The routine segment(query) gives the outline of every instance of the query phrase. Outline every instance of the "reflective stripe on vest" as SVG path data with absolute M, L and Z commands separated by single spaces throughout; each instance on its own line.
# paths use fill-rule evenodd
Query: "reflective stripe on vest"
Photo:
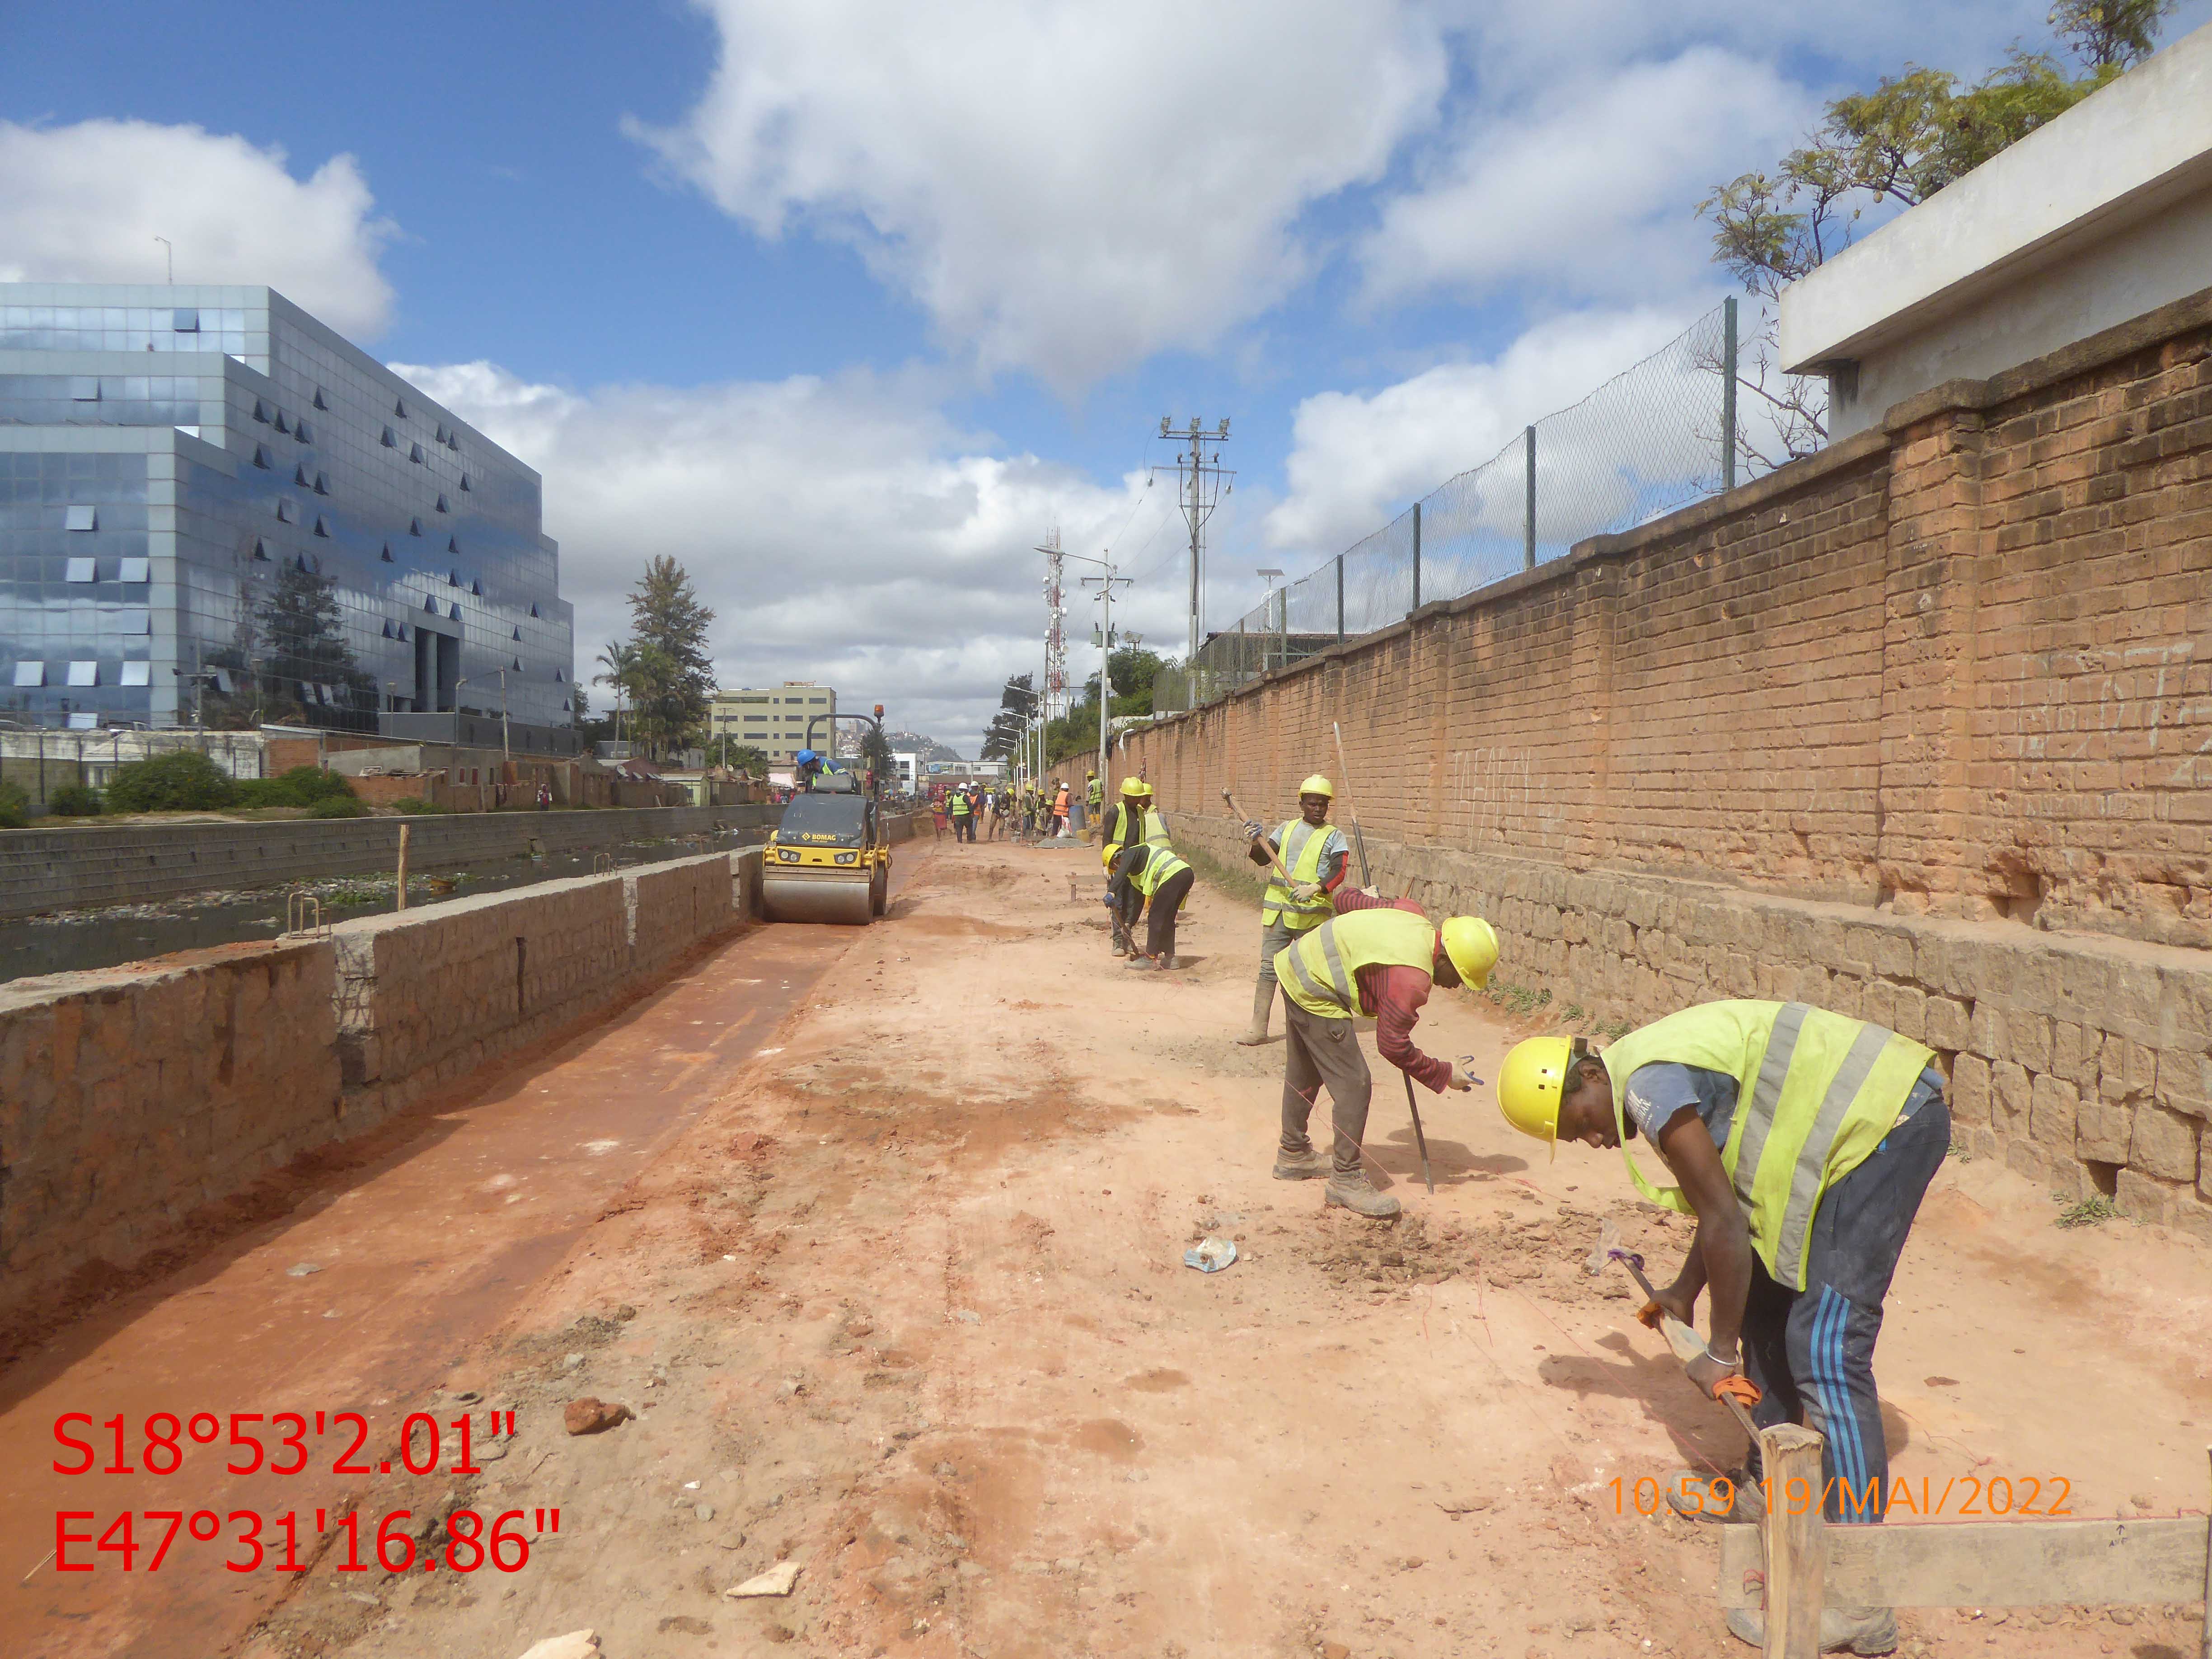
M 1413 967 L 1425 974 L 1432 972 L 1437 932 L 1424 915 L 1391 908 L 1350 912 L 1321 925 L 1276 954 L 1273 965 L 1285 994 L 1306 1011 L 1323 1018 L 1350 1018 L 1359 1012 L 1356 974 L 1364 967 L 1381 964 Z
M 1170 837 L 1164 818 L 1156 810 L 1147 809 L 1143 817 L 1144 839 L 1149 844 L 1164 848 L 1170 846 Z
M 1739 1103 L 1722 1157 L 1763 1264 L 1779 1284 L 1804 1290 L 1811 1230 L 1826 1190 L 1866 1158 L 1887 1133 L 1933 1053 L 1923 1045 L 1881 1027 L 1805 1005 L 1739 1000 L 1700 1005 L 1631 1033 L 1603 1051 L 1631 1178 L 1646 1198 L 1683 1213 L 1695 1212 L 1678 1188 L 1659 1188 L 1646 1180 L 1626 1149 L 1624 1104 L 1629 1080 L 1643 1065 L 1670 1061 L 1722 1072 L 1738 1079 Z
M 1295 882 L 1319 884 L 1321 878 L 1321 862 L 1331 834 L 1331 826 L 1314 827 L 1301 818 L 1286 822 L 1276 833 L 1279 862 Z M 1301 905 L 1271 870 L 1263 899 L 1263 925 L 1273 923 L 1279 917 L 1297 931 L 1320 925 L 1334 915 L 1334 905 L 1326 895 L 1318 896 L 1311 906 Z
M 1131 877 L 1132 884 L 1148 899 L 1152 897 L 1160 885 L 1176 873 L 1190 868 L 1188 863 L 1170 851 L 1165 853 L 1155 852 L 1148 854 L 1142 868 L 1133 872 Z

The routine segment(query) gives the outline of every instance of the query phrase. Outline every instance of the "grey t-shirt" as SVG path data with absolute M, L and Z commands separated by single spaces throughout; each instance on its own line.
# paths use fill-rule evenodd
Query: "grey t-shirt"
M 1644 1138 L 1655 1141 L 1659 1132 L 1686 1108 L 1696 1110 L 1718 1150 L 1727 1144 L 1739 1095 L 1736 1079 L 1729 1073 L 1674 1062 L 1651 1062 L 1638 1068 L 1628 1080 L 1624 1109 Z M 1908 1119 L 1928 1101 L 1942 1093 L 1947 1085 L 1941 1073 L 1932 1066 L 1924 1069 L 1899 1113 L 1899 1122 Z

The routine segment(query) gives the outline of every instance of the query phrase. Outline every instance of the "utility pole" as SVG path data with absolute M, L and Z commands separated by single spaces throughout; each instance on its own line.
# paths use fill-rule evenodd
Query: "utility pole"
M 1187 445 L 1176 456 L 1179 502 L 1190 530 L 1190 573 L 1188 653 L 1184 665 L 1186 678 L 1194 673 L 1201 640 L 1202 612 L 1202 530 L 1223 495 L 1233 489 L 1234 470 L 1221 469 L 1218 447 L 1207 460 L 1206 447 L 1227 442 L 1230 434 L 1230 418 L 1224 416 L 1212 432 L 1205 430 L 1200 417 L 1193 416 L 1183 431 L 1173 428 L 1172 417 L 1163 416 L 1158 436 L 1162 439 L 1178 438 Z
M 1068 556 L 1101 566 L 1105 573 L 1103 576 L 1081 578 L 1084 586 L 1097 586 L 1102 611 L 1099 635 L 1100 653 L 1100 707 L 1098 736 L 1097 773 L 1103 789 L 1108 776 L 1107 761 L 1110 698 L 1110 659 L 1114 643 L 1111 611 L 1114 586 L 1130 585 L 1130 579 L 1119 578 L 1114 563 L 1103 555 L 1096 560 L 1082 556 Z

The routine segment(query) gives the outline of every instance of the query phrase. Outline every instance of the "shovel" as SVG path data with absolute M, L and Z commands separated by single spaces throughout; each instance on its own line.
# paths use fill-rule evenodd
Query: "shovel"
M 1686 1364 L 1709 1353 L 1705 1345 L 1690 1328 L 1662 1309 L 1659 1329 L 1676 1358 Z M 1758 1390 L 1747 1379 L 1725 1378 L 1723 1391 L 1717 1396 L 1729 1407 L 1747 1435 L 1756 1443 L 1759 1435 L 1746 1405 L 1758 1403 Z M 1649 1301 L 1656 1302 L 1656 1294 L 1645 1272 L 1642 1256 L 1611 1243 L 1609 1237 L 1601 1237 L 1600 1248 L 1606 1260 L 1617 1261 L 1627 1268 Z M 1741 1390 L 1727 1387 L 1726 1383 L 1741 1381 Z M 1612 1231 L 1609 1222 L 1603 1231 L 1609 1236 Z M 1741 1396 L 1748 1392 L 1748 1401 Z

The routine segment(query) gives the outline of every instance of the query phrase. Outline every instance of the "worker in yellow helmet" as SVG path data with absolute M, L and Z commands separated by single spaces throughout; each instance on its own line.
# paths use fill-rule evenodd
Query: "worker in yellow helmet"
M 1158 811 L 1150 786 L 1142 777 L 1128 777 L 1120 785 L 1119 799 L 1104 820 L 1102 865 L 1111 878 L 1117 856 L 1125 846 L 1144 843 L 1170 850 L 1170 840 L 1163 818 Z M 1111 932 L 1115 955 L 1136 954 L 1133 936 L 1120 924 L 1118 906 Z
M 1471 1088 L 1472 1080 L 1462 1065 L 1421 1054 L 1411 1036 L 1432 985 L 1484 987 L 1498 955 L 1494 932 L 1480 917 L 1455 916 L 1435 927 L 1411 900 L 1388 901 L 1348 890 L 1337 895 L 1334 918 L 1305 932 L 1276 955 L 1274 967 L 1285 994 L 1286 1054 L 1275 1179 L 1328 1178 L 1324 1201 L 1379 1220 L 1399 1213 L 1398 1200 L 1376 1190 L 1363 1166 L 1362 1146 L 1372 1081 L 1352 1024 L 1358 1016 L 1377 1018 L 1376 1047 L 1382 1057 L 1434 1092 Z M 1332 1098 L 1333 1149 L 1328 1158 L 1316 1152 L 1307 1130 L 1322 1085 Z
M 1708 1395 L 1739 1373 L 1759 1392 L 1753 1419 L 1762 1427 L 1798 1419 L 1824 1435 L 1824 1510 L 1830 1522 L 1879 1522 L 1886 1509 L 1887 1456 L 1871 1360 L 1885 1301 L 1905 1241 L 1951 1139 L 1945 1080 L 1927 1046 L 1880 1026 L 1801 1003 L 1727 1000 L 1685 1009 L 1626 1035 L 1595 1054 L 1568 1036 L 1529 1038 L 1508 1054 L 1497 1084 L 1500 1107 L 1513 1126 L 1541 1139 L 1621 1149 L 1632 1183 L 1646 1200 L 1698 1219 L 1693 1245 L 1674 1283 L 1658 1291 L 1641 1316 L 1655 1326 L 1664 1314 L 1692 1327 L 1700 1292 L 1711 1291 L 1705 1349 L 1686 1369 Z M 1886 1654 L 1897 1642 L 1889 1609 L 1830 1607 L 1822 1613 L 1822 1650 Z M 1720 1512 L 1729 1505 L 1703 1478 L 1685 1470 L 1667 1483 L 1670 1503 L 1680 1513 Z M 1757 1520 L 1764 1510 L 1756 1442 L 1735 1480 L 1735 1516 Z M 1641 1170 L 1627 1143 L 1640 1138 L 1654 1147 L 1675 1184 L 1661 1187 Z M 1738 1609 L 1729 1614 L 1731 1632 L 1753 1644 L 1762 1639 L 1760 1616 Z
M 1298 786 L 1299 818 L 1285 821 L 1270 838 L 1259 823 L 1247 823 L 1250 861 L 1271 872 L 1261 901 L 1262 940 L 1260 967 L 1249 1028 L 1237 1041 L 1246 1047 L 1265 1043 L 1277 982 L 1273 957 L 1301 933 L 1329 920 L 1335 911 L 1329 897 L 1345 879 L 1350 850 L 1340 831 L 1327 822 L 1334 792 L 1327 776 L 1316 773 Z

